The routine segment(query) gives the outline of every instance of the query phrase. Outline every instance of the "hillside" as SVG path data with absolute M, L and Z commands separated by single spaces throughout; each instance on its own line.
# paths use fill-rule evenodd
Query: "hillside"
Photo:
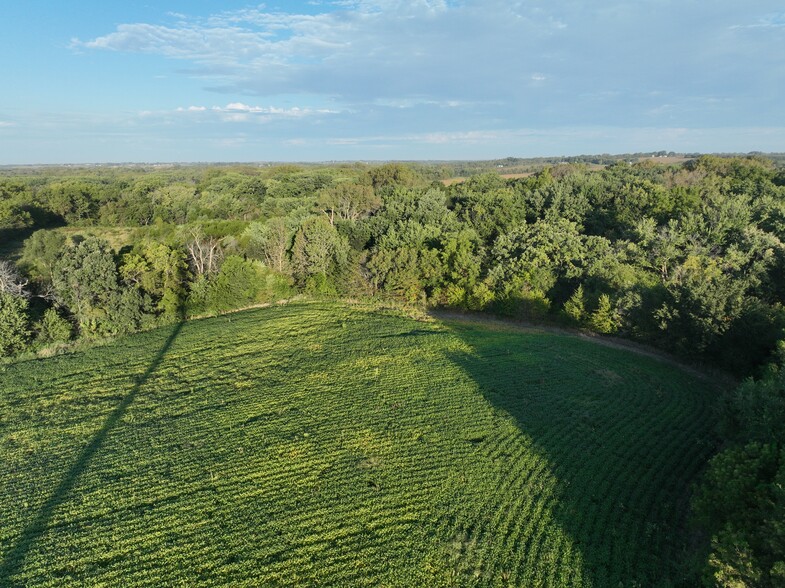
M 457 320 L 419 321 L 392 312 L 328 303 L 299 303 L 198 320 L 126 337 L 78 353 L 2 366 L 0 400 L 0 520 L 0 585 L 54 586 L 98 584 L 132 586 L 191 585 L 263 585 L 594 586 L 667 585 L 684 581 L 692 546 L 686 522 L 689 488 L 711 453 L 713 385 L 671 365 L 569 336 L 465 323 Z

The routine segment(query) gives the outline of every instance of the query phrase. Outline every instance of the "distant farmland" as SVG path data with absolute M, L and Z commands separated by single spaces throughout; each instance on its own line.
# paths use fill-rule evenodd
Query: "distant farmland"
M 0 416 L 0 585 L 38 586 L 91 585 L 144 586 L 182 585 L 277 586 L 310 585 L 361 586 L 653 586 L 684 582 L 691 540 L 685 523 L 689 487 L 711 452 L 713 385 L 671 365 L 573 337 L 446 320 L 422 322 L 398 314 L 329 303 L 299 303 L 197 321 L 132 336 L 74 354 L 1 367 Z

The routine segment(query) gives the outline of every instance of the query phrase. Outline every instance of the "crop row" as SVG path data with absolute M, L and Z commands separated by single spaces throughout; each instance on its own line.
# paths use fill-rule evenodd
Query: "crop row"
M 0 582 L 52 587 L 71 584 L 177 585 L 529 585 L 533 586 L 646 584 L 678 576 L 677 556 L 683 548 L 684 500 L 691 480 L 707 456 L 711 386 L 671 367 L 572 338 L 433 322 L 321 302 L 276 307 L 199 321 L 141 334 L 76 354 L 8 366 L 0 399 L 0 460 L 9 467 L 0 484 Z

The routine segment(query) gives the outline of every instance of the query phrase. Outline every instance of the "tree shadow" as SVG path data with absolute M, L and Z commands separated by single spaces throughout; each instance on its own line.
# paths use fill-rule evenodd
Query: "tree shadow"
M 494 520 L 476 522 L 502 542 L 511 559 L 504 573 L 524 585 L 656 586 L 690 586 L 696 581 L 690 560 L 695 549 L 687 524 L 690 487 L 712 453 L 714 420 L 711 407 L 716 388 L 666 364 L 622 350 L 608 348 L 565 335 L 523 332 L 447 321 L 446 327 L 465 344 L 464 350 L 452 350 L 447 356 L 470 377 L 486 400 L 507 420 L 512 419 L 520 434 L 512 436 L 491 428 L 471 435 L 479 460 L 491 456 L 503 473 L 497 485 L 510 495 L 529 495 L 535 498 L 496 504 L 493 510 L 507 510 L 504 526 L 493 528 Z M 525 445 L 548 464 L 542 470 L 519 468 Z M 552 487 L 546 489 L 542 479 L 553 480 Z M 532 509 L 531 503 L 540 501 L 540 508 Z
M 22 208 L 31 215 L 31 222 L 29 226 L 17 227 L 8 227 L 0 228 L 0 257 L 12 259 L 17 259 L 21 254 L 23 243 L 27 239 L 35 232 L 42 229 L 51 229 L 66 226 L 65 221 L 56 215 L 40 207 L 29 205 Z
M 46 532 L 56 510 L 69 499 L 71 492 L 82 473 L 86 471 L 112 431 L 123 417 L 140 390 L 158 368 L 167 352 L 178 335 L 184 323 L 180 321 L 172 329 L 170 334 L 144 373 L 137 377 L 133 386 L 107 418 L 103 425 L 79 454 L 72 465 L 50 497 L 40 508 L 37 514 L 22 531 L 14 546 L 8 551 L 0 564 L 0 586 L 9 586 L 13 584 L 13 578 L 21 569 L 27 556 L 39 538 Z

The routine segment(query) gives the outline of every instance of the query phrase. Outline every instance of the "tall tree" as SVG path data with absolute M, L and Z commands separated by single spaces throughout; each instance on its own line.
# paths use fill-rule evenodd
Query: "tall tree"
M 188 256 L 189 265 L 196 276 L 208 276 L 216 274 L 219 270 L 224 256 L 224 252 L 219 238 L 212 236 L 207 236 L 201 228 L 197 226 L 188 229 L 186 236 L 186 241 L 185 245 Z
M 0 357 L 18 354 L 26 348 L 30 335 L 28 311 L 28 302 L 24 297 L 0 290 Z
M 345 182 L 341 182 L 331 187 L 323 189 L 319 194 L 317 206 L 329 220 L 331 224 L 335 224 L 335 219 L 348 220 L 356 220 L 377 210 L 382 205 L 382 200 L 374 192 L 371 186 Z
M 318 275 L 327 276 L 336 265 L 345 261 L 349 247 L 346 241 L 329 222 L 325 217 L 310 217 L 303 222 L 294 237 L 291 254 L 291 262 L 294 277 L 302 287 L 309 278 Z
M 26 289 L 27 281 L 20 276 L 14 264 L 7 260 L 0 259 L 0 291 L 21 297 L 26 297 L 27 293 Z
M 66 249 L 55 264 L 52 275 L 53 287 L 58 300 L 67 307 L 76 320 L 81 333 L 86 335 L 97 334 L 105 335 L 115 331 L 111 311 L 119 292 L 118 274 L 113 255 L 107 242 L 93 237 L 88 238 Z
M 249 225 L 244 234 L 248 242 L 247 251 L 251 257 L 261 260 L 270 268 L 282 273 L 288 270 L 288 251 L 292 242 L 293 232 L 289 227 L 285 219 L 280 217 L 275 217 L 264 223 L 256 222 Z

